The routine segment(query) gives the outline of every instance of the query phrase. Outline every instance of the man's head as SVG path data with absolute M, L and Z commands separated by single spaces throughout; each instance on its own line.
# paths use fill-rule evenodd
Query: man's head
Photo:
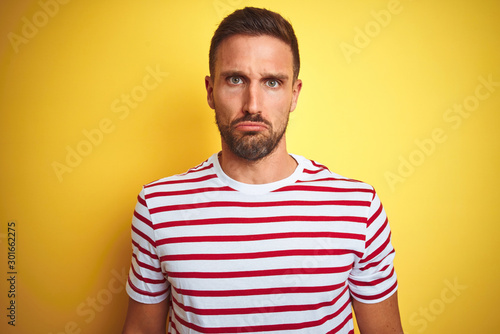
M 217 57 L 217 51 L 221 42 L 230 37 L 236 35 L 258 36 L 267 35 L 277 38 L 289 45 L 291 49 L 293 57 L 293 62 L 294 80 L 297 80 L 300 68 L 300 59 L 297 40 L 292 25 L 279 14 L 262 8 L 246 7 L 246 8 L 238 10 L 227 16 L 219 25 L 212 38 L 209 53 L 209 65 L 210 75 L 214 76 Z
M 231 152 L 236 156 L 249 161 L 257 161 L 276 151 L 286 152 L 286 146 L 284 137 L 290 112 L 295 109 L 302 82 L 298 78 L 298 57 L 297 43 L 291 27 L 279 14 L 260 9 L 246 8 L 228 16 L 222 23 L 212 39 L 211 58 L 211 75 L 205 78 L 208 105 L 215 110 L 216 121 L 221 135 L 223 152 Z M 288 44 L 288 39 L 292 34 L 294 42 Z M 297 56 L 293 53 L 294 46 Z M 285 31 L 287 38 L 283 37 Z

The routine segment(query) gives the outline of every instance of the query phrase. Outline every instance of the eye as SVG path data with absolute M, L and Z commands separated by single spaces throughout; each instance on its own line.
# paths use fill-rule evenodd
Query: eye
M 237 85 L 242 83 L 242 79 L 241 78 L 236 76 L 233 76 L 229 78 L 229 82 L 232 84 Z
M 280 84 L 281 83 L 277 80 L 273 79 L 266 81 L 266 85 L 271 88 L 275 88 L 279 86 Z

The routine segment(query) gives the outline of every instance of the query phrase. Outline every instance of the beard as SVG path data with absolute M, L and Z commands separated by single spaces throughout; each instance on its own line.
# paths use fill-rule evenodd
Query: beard
M 260 160 L 273 152 L 282 138 L 286 131 L 289 118 L 288 115 L 281 127 L 275 130 L 270 122 L 264 120 L 260 114 L 253 115 L 249 114 L 233 121 L 228 125 L 222 123 L 217 116 L 216 112 L 216 121 L 221 137 L 235 155 L 249 161 L 256 161 Z M 248 121 L 266 123 L 268 133 L 257 131 L 251 131 L 239 134 L 234 130 L 234 126 L 238 123 Z

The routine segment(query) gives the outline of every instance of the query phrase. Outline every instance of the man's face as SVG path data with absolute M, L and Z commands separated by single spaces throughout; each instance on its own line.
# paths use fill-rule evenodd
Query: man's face
M 212 77 L 206 77 L 207 99 L 210 107 L 215 110 L 216 119 L 222 139 L 222 144 L 227 146 L 234 154 L 247 160 L 256 161 L 268 155 L 279 145 L 284 145 L 284 134 L 288 123 L 289 113 L 295 109 L 298 97 L 302 84 L 300 80 L 293 81 L 293 59 L 291 48 L 285 43 L 277 38 L 265 35 L 259 36 L 235 35 L 224 40 L 219 46 L 216 56 L 215 71 Z

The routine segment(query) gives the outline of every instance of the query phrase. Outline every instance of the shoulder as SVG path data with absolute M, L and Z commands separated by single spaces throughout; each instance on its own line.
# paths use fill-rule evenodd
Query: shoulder
M 214 168 L 213 156 L 200 164 L 190 169 L 183 173 L 162 178 L 144 185 L 139 196 L 139 201 L 150 210 L 151 215 L 155 212 L 156 208 L 161 207 L 180 204 L 192 201 L 192 197 L 211 189 L 218 189 L 223 187 Z
M 303 167 L 302 176 L 298 183 L 309 184 L 324 187 L 330 187 L 339 191 L 345 190 L 346 191 L 355 191 L 369 193 L 375 196 L 375 191 L 372 185 L 356 179 L 349 178 L 331 171 L 327 166 L 314 160 L 305 158 L 304 156 L 292 155 L 299 163 Z
M 166 188 L 175 188 L 179 185 L 190 183 L 196 183 L 211 179 L 217 177 L 213 169 L 214 166 L 210 159 L 208 159 L 183 173 L 169 176 L 153 181 L 144 185 L 144 189 L 145 193 L 148 193 L 160 190 Z

